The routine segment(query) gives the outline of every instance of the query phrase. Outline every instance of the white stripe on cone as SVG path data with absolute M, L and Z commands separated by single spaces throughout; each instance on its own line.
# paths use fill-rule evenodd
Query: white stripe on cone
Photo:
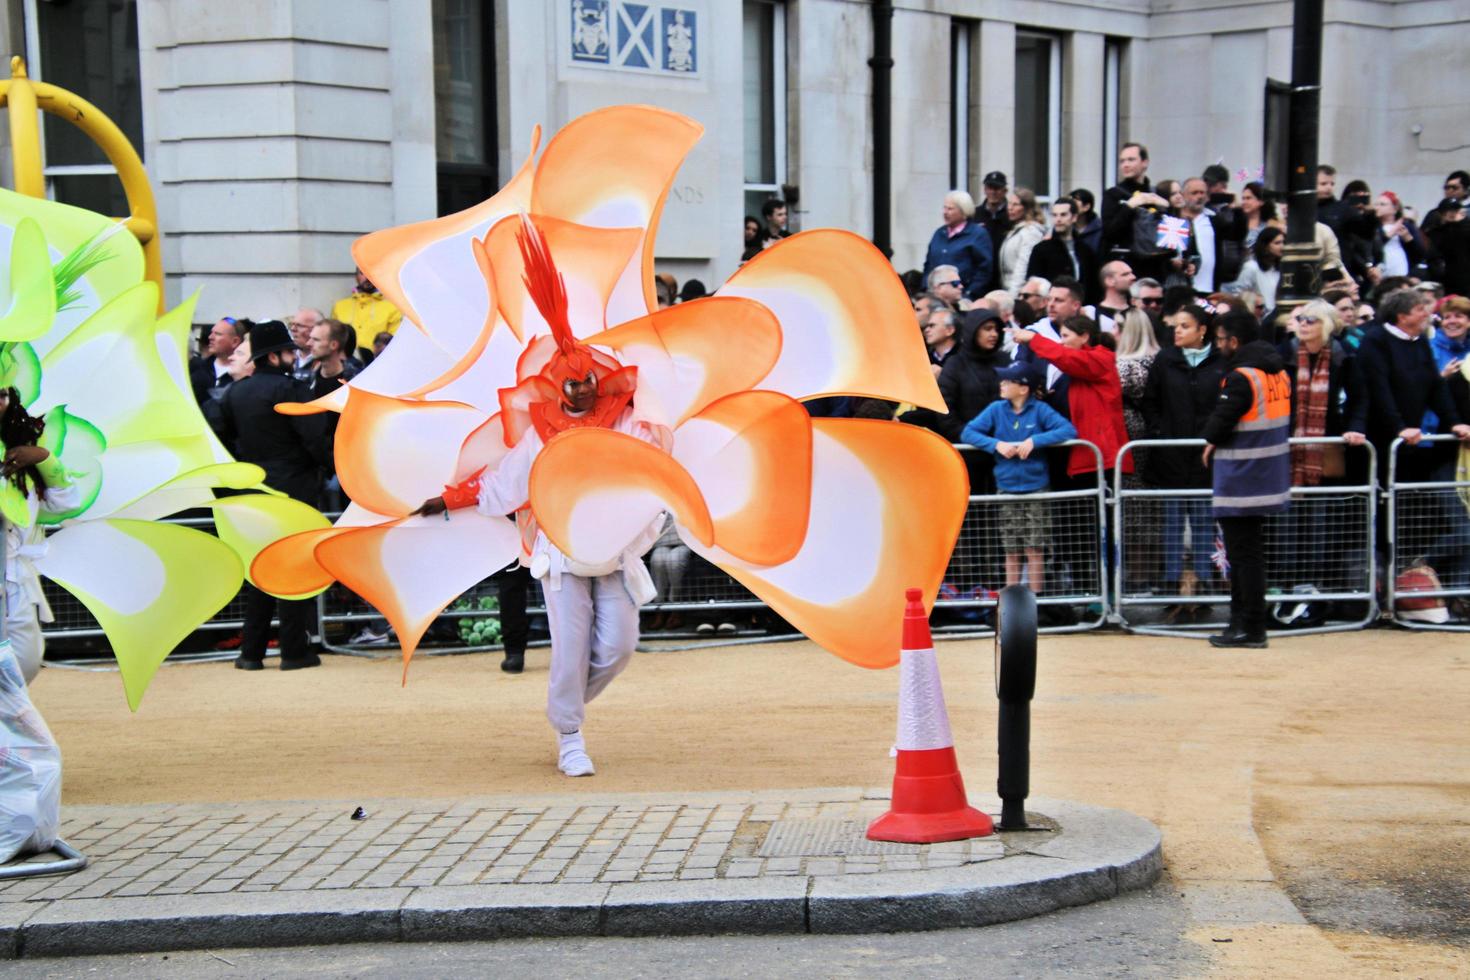
M 918 751 L 953 747 L 953 739 L 942 690 L 935 650 L 931 647 L 924 650 L 901 650 L 898 724 L 896 748 L 901 751 Z

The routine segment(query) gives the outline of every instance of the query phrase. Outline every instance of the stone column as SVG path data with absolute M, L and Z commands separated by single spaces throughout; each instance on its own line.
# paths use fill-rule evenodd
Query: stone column
M 430 217 L 433 209 L 432 102 L 428 16 L 406 0 L 318 3 L 313 0 L 199 0 L 188 4 L 139 4 L 139 38 L 145 98 L 145 155 L 158 197 L 170 305 L 204 287 L 195 320 L 203 322 L 225 315 L 279 318 L 302 304 L 325 307 L 352 288 L 351 242 L 364 233 L 410 219 Z M 413 41 L 400 46 L 400 29 Z
M 1104 187 L 1103 132 L 1105 39 L 1100 33 L 1073 32 L 1064 41 L 1062 75 L 1062 132 L 1061 187 L 1055 189 L 1057 197 L 1075 187 L 1100 188 Z
M 980 24 L 977 43 L 979 78 L 976 118 L 972 122 L 971 132 L 978 135 L 977 171 L 981 174 L 1000 169 L 1013 179 L 1015 150 L 1015 24 L 984 19 Z M 978 201 L 980 188 L 976 186 L 973 191 Z

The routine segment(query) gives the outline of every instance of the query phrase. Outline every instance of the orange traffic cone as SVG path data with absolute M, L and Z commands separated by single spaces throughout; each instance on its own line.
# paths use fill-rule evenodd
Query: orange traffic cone
M 920 589 L 907 589 L 900 668 L 900 693 L 897 748 L 897 766 L 890 810 L 869 825 L 866 837 L 872 840 L 911 843 L 931 843 L 987 836 L 994 832 L 991 818 L 968 804 L 953 745 L 953 740 L 941 687 L 937 662 Z

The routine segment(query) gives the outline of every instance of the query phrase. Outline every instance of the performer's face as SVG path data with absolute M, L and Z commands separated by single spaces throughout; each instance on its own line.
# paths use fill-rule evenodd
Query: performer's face
M 590 374 L 584 379 L 569 379 L 564 382 L 562 389 L 564 402 L 571 411 L 584 412 L 590 410 L 595 404 L 597 393 L 597 385 L 595 375 Z

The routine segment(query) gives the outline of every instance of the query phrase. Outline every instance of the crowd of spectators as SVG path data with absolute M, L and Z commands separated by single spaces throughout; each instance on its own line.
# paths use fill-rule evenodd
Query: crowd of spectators
M 1130 439 L 1199 439 L 1233 364 L 1214 343 L 1217 324 L 1228 314 L 1249 313 L 1280 357 L 1292 384 L 1291 436 L 1341 438 L 1341 443 L 1293 447 L 1291 476 L 1296 486 L 1357 485 L 1366 480 L 1370 442 L 1384 484 L 1395 439 L 1406 443 L 1397 460 L 1399 480 L 1453 480 L 1470 467 L 1470 223 L 1465 222 L 1467 175 L 1457 170 L 1445 180 L 1444 197 L 1420 219 L 1393 191 L 1349 180 L 1338 197 L 1335 168 L 1319 167 L 1316 242 L 1322 255 L 1317 295 L 1287 299 L 1281 282 L 1287 206 L 1257 180 L 1232 191 L 1229 172 L 1215 164 L 1182 179 L 1151 182 L 1147 147 L 1130 142 L 1119 153 L 1120 182 L 1099 195 L 1082 188 L 1051 201 L 1046 225 L 1030 189 L 1008 186 L 1004 173 L 987 173 L 980 207 L 961 189 L 945 195 L 923 269 L 904 274 L 947 413 L 894 405 L 895 417 L 990 451 L 967 454 L 974 494 L 1006 493 L 995 436 L 982 422 L 1025 415 L 1014 394 L 1023 387 L 1102 451 L 1110 473 L 1119 447 Z M 1220 574 L 1219 547 L 1208 499 L 1140 500 L 1140 515 L 1122 545 L 1130 579 L 1168 595 L 1191 596 Z M 1184 490 L 1210 488 L 1210 473 L 1196 448 L 1157 447 L 1123 459 L 1124 486 Z M 1447 524 L 1443 549 L 1426 556 L 1441 580 L 1470 585 L 1470 521 L 1453 507 L 1434 518 Z M 1290 521 L 1300 549 L 1318 549 L 1340 515 L 1323 497 L 1302 505 Z M 1046 487 L 1071 490 L 1097 478 L 1089 450 L 1053 453 Z M 1007 578 L 1023 563 L 1041 580 L 1028 533 L 1018 533 L 1007 552 Z M 1183 603 L 1165 610 L 1168 621 L 1188 620 L 1200 610 Z M 872 400 L 851 399 L 848 406 L 824 406 L 823 414 L 838 414 Z M 1426 442 L 1429 434 L 1454 435 L 1459 442 Z M 1378 551 L 1387 533 L 1380 510 Z

